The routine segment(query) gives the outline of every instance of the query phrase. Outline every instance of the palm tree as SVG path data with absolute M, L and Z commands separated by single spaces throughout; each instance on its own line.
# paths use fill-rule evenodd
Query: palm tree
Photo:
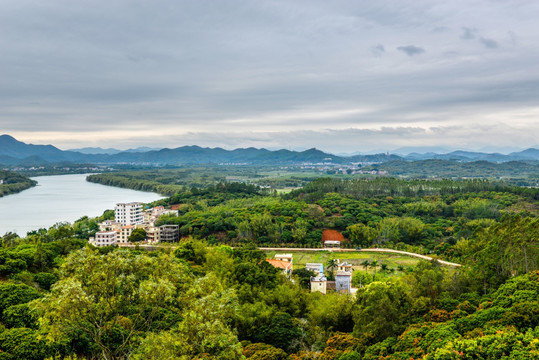
M 367 272 L 367 270 L 370 265 L 370 264 L 369 260 L 365 260 L 360 264 L 365 268 L 365 272 Z
M 378 261 L 376 260 L 372 260 L 369 266 L 374 269 L 373 277 L 373 281 L 375 281 L 376 269 L 378 265 Z
M 337 266 L 337 260 L 335 259 L 331 259 L 329 260 L 328 260 L 327 264 L 327 268 L 332 270 L 332 274 L 333 272 L 333 271 Z
M 381 271 L 385 273 L 388 271 L 388 265 L 386 264 L 381 264 Z
M 397 268 L 398 271 L 403 272 L 404 270 L 404 266 L 402 265 L 398 265 Z

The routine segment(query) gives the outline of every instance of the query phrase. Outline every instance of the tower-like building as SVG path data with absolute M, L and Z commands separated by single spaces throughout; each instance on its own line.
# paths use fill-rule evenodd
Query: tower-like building
M 120 203 L 116 204 L 115 209 L 115 221 L 123 226 L 130 225 L 135 225 L 143 223 L 143 218 L 142 203 L 138 202 L 133 202 L 129 203 Z
M 346 262 L 336 264 L 338 265 L 338 270 L 335 276 L 336 286 L 336 291 L 342 293 L 350 293 L 351 288 L 352 266 L 352 265 Z

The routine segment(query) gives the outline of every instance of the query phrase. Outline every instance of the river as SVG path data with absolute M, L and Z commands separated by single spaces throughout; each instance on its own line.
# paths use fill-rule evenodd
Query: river
M 115 203 L 137 201 L 146 203 L 163 198 L 162 196 L 154 193 L 125 189 L 87 182 L 85 174 L 46 176 L 32 178 L 38 181 L 38 185 L 27 190 L 0 198 L 0 237 L 7 232 L 13 232 L 25 237 L 27 232 L 41 228 L 48 228 L 58 222 L 67 221 L 71 223 L 85 215 L 92 217 L 99 216 L 107 209 L 114 209 Z

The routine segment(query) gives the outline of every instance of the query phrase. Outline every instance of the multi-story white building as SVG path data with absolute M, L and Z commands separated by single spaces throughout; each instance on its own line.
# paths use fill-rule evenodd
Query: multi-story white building
M 114 230 L 110 231 L 100 231 L 95 234 L 95 238 L 94 239 L 90 239 L 90 242 L 94 245 L 100 247 L 104 246 L 108 246 L 116 244 L 118 231 L 117 230 Z
M 130 225 L 135 225 L 143 223 L 143 218 L 142 203 L 138 202 L 133 202 L 129 203 L 120 203 L 116 204 L 115 209 L 115 221 L 123 226 Z

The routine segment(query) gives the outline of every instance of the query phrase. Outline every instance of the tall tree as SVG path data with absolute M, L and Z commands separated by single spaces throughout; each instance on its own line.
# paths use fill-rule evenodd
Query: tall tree
M 77 333 L 82 333 L 89 337 L 98 348 L 103 359 L 121 358 L 127 354 L 134 335 L 139 331 L 146 331 L 150 328 L 154 314 L 160 309 L 174 303 L 190 281 L 185 265 L 168 255 L 163 254 L 157 257 L 125 251 L 114 251 L 102 256 L 97 251 L 86 248 L 69 255 L 60 269 L 60 279 L 49 293 L 43 298 L 34 302 L 33 307 L 40 317 L 40 323 L 50 339 L 55 340 Z

